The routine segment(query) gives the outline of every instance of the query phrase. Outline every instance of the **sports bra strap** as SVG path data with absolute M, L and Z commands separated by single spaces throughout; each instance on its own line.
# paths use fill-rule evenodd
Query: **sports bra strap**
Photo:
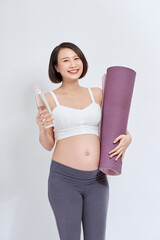
M 59 104 L 60 105 L 56 96 L 54 92 L 53 91 L 49 91 L 52 95 L 52 96 L 54 99 L 58 107 Z
M 88 88 L 92 101 L 95 102 L 92 91 L 88 86 Z
M 56 96 L 54 92 L 52 91 L 49 92 L 53 95 L 52 96 L 54 99 L 57 105 L 60 105 Z M 92 91 L 88 86 L 88 88 L 92 101 L 95 102 Z

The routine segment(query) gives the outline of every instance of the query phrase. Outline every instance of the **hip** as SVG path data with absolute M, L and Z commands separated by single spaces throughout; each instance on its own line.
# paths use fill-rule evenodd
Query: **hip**
M 108 186 L 108 182 L 107 175 L 100 171 L 98 168 L 94 170 L 84 170 L 76 169 L 66 165 L 60 163 L 54 160 L 51 160 L 49 176 L 49 181 L 54 181 L 54 179 L 55 179 L 66 182 L 79 185 L 87 185 L 99 183 L 103 184 Z

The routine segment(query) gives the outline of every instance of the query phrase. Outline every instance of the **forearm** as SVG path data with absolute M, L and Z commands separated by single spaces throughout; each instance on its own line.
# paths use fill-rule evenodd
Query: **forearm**
M 51 151 L 54 145 L 54 141 L 52 137 L 49 135 L 45 129 L 40 129 L 39 136 L 39 141 L 40 143 L 46 150 Z

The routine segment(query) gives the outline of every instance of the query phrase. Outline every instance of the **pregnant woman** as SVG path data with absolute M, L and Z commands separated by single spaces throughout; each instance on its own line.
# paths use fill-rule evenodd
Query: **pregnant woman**
M 100 150 L 100 139 L 98 133 L 98 129 L 101 118 L 102 89 L 98 87 L 93 88 L 80 86 L 78 80 L 82 78 L 86 75 L 88 67 L 87 61 L 83 53 L 78 46 L 69 42 L 62 42 L 59 46 L 55 47 L 51 54 L 49 64 L 49 74 L 50 80 L 54 83 L 62 83 L 60 87 L 53 91 L 49 91 L 45 96 L 53 114 L 49 114 L 47 110 L 40 111 L 35 119 L 39 127 L 39 140 L 41 144 L 46 150 L 50 151 L 55 147 L 53 152 L 48 180 L 48 193 L 49 201 L 53 211 L 55 218 L 60 239 L 63 240 L 80 240 L 81 232 L 81 221 L 83 228 L 84 240 L 105 240 L 106 224 L 109 196 L 109 187 L 107 175 L 99 170 Z M 117 154 L 117 159 L 124 156 L 125 151 L 131 142 L 131 136 L 128 131 L 123 135 L 117 136 L 116 141 L 119 141 L 119 145 L 108 153 L 111 157 Z M 52 123 L 54 123 L 54 127 L 44 128 Z

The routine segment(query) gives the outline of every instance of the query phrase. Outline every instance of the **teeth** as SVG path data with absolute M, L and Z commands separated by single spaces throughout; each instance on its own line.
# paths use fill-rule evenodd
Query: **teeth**
M 73 71 L 68 71 L 71 72 L 75 72 L 79 70 L 71 70 Z

